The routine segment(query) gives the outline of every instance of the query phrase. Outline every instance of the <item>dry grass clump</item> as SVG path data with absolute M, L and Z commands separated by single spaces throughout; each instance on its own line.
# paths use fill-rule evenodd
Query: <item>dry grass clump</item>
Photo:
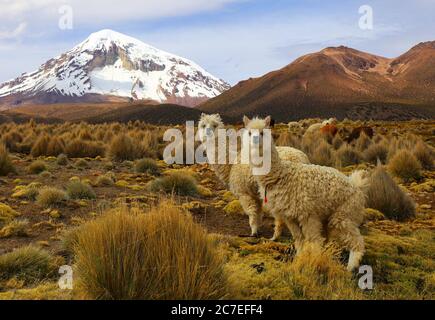
M 276 145 L 279 146 L 288 146 L 299 149 L 301 148 L 301 143 L 298 137 L 293 134 L 289 132 L 285 131 L 286 132 L 281 133 L 277 140 L 276 141 Z
M 214 244 L 208 239 L 206 231 L 192 221 L 191 217 L 170 203 L 164 202 L 145 214 L 128 212 L 121 209 L 108 214 L 104 217 L 86 224 L 78 232 L 74 248 L 79 286 L 86 297 L 97 299 L 119 299 L 126 300 L 147 299 L 152 300 L 161 299 L 202 300 L 223 298 L 226 293 L 226 280 L 223 268 L 223 259 L 218 253 Z
M 57 156 L 56 163 L 59 165 L 64 166 L 68 164 L 68 156 L 62 153 Z
M 67 186 L 67 194 L 70 199 L 77 200 L 82 200 L 87 199 L 91 200 L 96 198 L 96 195 L 94 191 L 90 185 L 86 183 L 84 183 L 80 181 L 71 181 Z
M 95 182 L 96 186 L 102 187 L 106 187 L 113 186 L 115 182 L 113 178 L 109 175 L 106 174 L 106 175 L 99 176 Z
M 153 175 L 158 175 L 160 171 L 156 161 L 152 159 L 148 158 L 138 160 L 135 165 L 135 171 L 138 173 L 147 173 Z
M 411 197 L 406 194 L 396 183 L 382 166 L 378 165 L 371 175 L 369 186 L 367 192 L 367 207 L 375 209 L 380 211 L 388 218 L 400 221 L 406 220 L 415 216 L 415 204 Z
M 338 134 L 337 134 L 332 141 L 332 146 L 333 146 L 335 150 L 337 150 L 342 146 L 344 142 L 340 135 Z
M 314 151 L 310 158 L 311 162 L 314 164 L 324 166 L 330 166 L 332 167 L 335 163 L 335 158 L 334 151 L 331 147 L 324 139 Z
M 363 152 L 363 156 L 366 161 L 370 163 L 375 164 L 379 161 L 378 160 L 385 164 L 387 160 L 388 154 L 388 149 L 386 145 L 382 143 L 375 143 L 377 144 L 372 144 Z
M 61 206 L 68 198 L 66 193 L 62 190 L 52 187 L 45 187 L 43 188 L 42 188 L 38 195 L 36 200 L 38 204 L 39 205 L 45 208 L 56 207 Z
M 104 156 L 105 152 L 105 146 L 95 142 L 90 142 L 78 139 L 75 139 L 68 144 L 67 144 L 65 148 L 65 152 L 69 158 L 84 158 L 88 157 L 91 158 L 95 158 L 99 156 Z
M 85 168 L 89 167 L 89 162 L 84 159 L 79 159 L 75 162 L 75 166 L 78 168 Z
M 28 220 L 14 220 L 5 225 L 3 228 L 0 228 L 0 238 L 21 237 L 26 237 L 29 235 L 27 229 L 29 224 Z
M 14 210 L 9 206 L 3 203 L 0 203 L 0 226 L 1 226 L 10 222 L 16 217 L 20 214 Z
M 389 162 L 388 167 L 391 173 L 407 182 L 414 180 L 417 180 L 421 178 L 421 166 L 419 162 L 411 152 L 402 149 L 402 150 L 397 151 L 393 158 Z
M 109 154 L 112 159 L 116 161 L 133 160 L 137 159 L 137 147 L 129 136 L 125 135 L 121 135 L 115 137 L 112 141 L 109 148 Z
M 28 166 L 28 172 L 31 174 L 39 174 L 45 171 L 47 171 L 47 167 L 45 162 L 40 160 L 37 160 L 33 162 Z
M 362 132 L 360 136 L 357 140 L 355 146 L 358 151 L 362 152 L 366 150 L 372 143 L 371 139 L 363 132 Z
M 361 154 L 357 151 L 351 146 L 347 144 L 345 144 L 337 151 L 336 155 L 337 161 L 339 166 L 344 167 L 345 167 L 358 164 L 361 162 Z
M 292 263 L 286 265 L 283 269 L 283 280 L 291 291 L 295 299 L 312 300 L 333 300 L 344 299 L 348 300 L 363 299 L 363 294 L 352 279 L 352 275 L 340 264 L 338 251 L 332 247 L 324 249 L 317 246 L 306 246 L 302 252 L 296 256 Z
M 196 196 L 198 193 L 198 189 L 196 180 L 191 175 L 184 172 L 172 172 L 166 176 L 157 179 L 152 182 L 149 189 L 153 192 L 164 192 L 168 194 L 172 194 L 173 193 L 182 196 Z
M 419 141 L 415 147 L 413 151 L 413 153 L 424 169 L 428 170 L 432 170 L 433 166 L 434 158 L 432 152 L 432 151 L 424 142 L 420 141 Z
M 32 246 L 26 246 L 18 249 L 14 251 L 0 256 L 0 280 L 7 280 L 13 278 L 23 281 L 27 284 L 31 284 L 42 281 L 42 280 L 51 278 L 57 275 L 58 262 L 45 250 Z
M 59 138 L 55 137 L 54 137 L 52 138 L 51 138 L 47 146 L 46 154 L 44 155 L 49 156 L 57 156 L 63 153 L 64 151 L 64 147 L 63 143 Z
M 31 155 L 34 157 L 38 157 L 47 155 L 47 149 L 50 142 L 50 138 L 45 134 L 43 134 L 38 137 L 31 150 Z
M 157 147 L 156 142 L 152 135 L 148 134 L 145 132 L 137 138 L 132 138 L 128 135 L 124 134 L 117 136 L 111 141 L 109 148 L 109 155 L 113 160 L 122 162 L 123 161 L 131 161 L 145 157 L 157 157 Z
M 15 174 L 16 172 L 15 166 L 13 164 L 10 158 L 9 153 L 7 149 L 4 144 L 0 144 L 0 176 L 6 176 L 10 174 Z

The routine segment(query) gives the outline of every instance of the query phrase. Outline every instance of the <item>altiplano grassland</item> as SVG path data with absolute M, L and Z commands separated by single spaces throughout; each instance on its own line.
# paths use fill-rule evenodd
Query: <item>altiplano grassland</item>
M 345 267 L 346 255 L 330 245 L 322 251 L 312 246 L 296 257 L 291 235 L 287 232 L 276 242 L 271 241 L 274 220 L 266 216 L 258 238 L 251 238 L 248 219 L 238 201 L 217 178 L 207 165 L 168 165 L 162 160 L 164 147 L 163 134 L 168 127 L 148 125 L 138 121 L 125 124 L 97 124 L 77 123 L 37 124 L 32 121 L 20 125 L 9 123 L 0 126 L 0 299 L 221 299 L 435 299 L 435 293 L 435 127 L 435 121 L 381 122 L 358 122 L 346 120 L 339 123 L 337 135 L 321 134 L 306 136 L 302 126 L 289 129 L 288 124 L 277 124 L 273 133 L 279 146 L 294 146 L 308 154 L 312 163 L 335 167 L 347 174 L 357 169 L 367 170 L 372 178 L 367 218 L 362 228 L 367 250 L 362 264 L 372 266 L 374 274 L 374 289 L 363 291 L 358 286 L 359 275 L 347 272 Z M 67 264 L 74 268 L 74 290 L 61 290 L 58 286 L 58 268 Z M 353 129 L 362 126 L 371 127 L 375 133 L 372 138 L 363 134 L 352 142 L 345 141 Z M 142 267 L 156 265 L 163 267 L 160 272 Z M 305 120 L 312 124 L 320 120 Z

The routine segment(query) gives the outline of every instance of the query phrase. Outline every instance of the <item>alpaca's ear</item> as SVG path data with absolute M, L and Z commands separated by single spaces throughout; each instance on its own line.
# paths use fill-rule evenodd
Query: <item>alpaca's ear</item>
M 272 118 L 270 117 L 272 116 L 268 116 L 265 120 L 266 127 L 270 127 L 269 128 L 272 126 L 273 122 Z
M 246 116 L 244 116 L 243 119 L 244 125 L 247 126 L 249 125 L 247 124 L 249 124 L 251 120 Z

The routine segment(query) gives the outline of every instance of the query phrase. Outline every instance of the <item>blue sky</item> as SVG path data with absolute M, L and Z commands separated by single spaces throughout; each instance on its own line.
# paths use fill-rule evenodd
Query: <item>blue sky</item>
M 325 47 L 344 45 L 383 56 L 396 57 L 421 41 L 435 40 L 435 0 L 398 1 L 394 0 L 359 1 L 351 0 L 286 0 L 105 0 L 0 0 L 0 81 L 4 81 L 34 69 L 47 60 L 71 48 L 83 40 L 92 32 L 108 28 L 130 35 L 159 48 L 195 61 L 213 74 L 232 84 L 251 77 L 256 77 L 284 66 L 303 54 L 318 51 Z M 360 30 L 358 23 L 361 16 L 358 10 L 363 4 L 373 7 L 374 21 L 373 30 Z M 57 26 L 61 16 L 59 9 L 66 4 L 72 9 L 73 30 L 62 30 Z

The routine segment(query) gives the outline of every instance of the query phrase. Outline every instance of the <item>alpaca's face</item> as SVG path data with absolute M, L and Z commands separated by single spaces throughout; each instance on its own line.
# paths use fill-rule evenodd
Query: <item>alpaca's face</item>
M 243 134 L 243 143 L 245 146 L 249 146 L 251 162 L 257 165 L 266 154 L 270 154 L 271 146 L 272 143 L 271 138 L 271 130 L 270 128 L 271 118 L 269 117 L 265 119 L 256 118 L 250 121 L 247 117 L 244 118 L 245 126 L 245 130 Z
M 222 122 L 221 117 L 218 115 L 207 115 L 203 114 L 199 122 L 197 136 L 199 140 L 203 143 L 207 142 L 207 140 L 212 139 L 216 136 L 216 134 L 217 130 L 223 128 L 224 126 Z

